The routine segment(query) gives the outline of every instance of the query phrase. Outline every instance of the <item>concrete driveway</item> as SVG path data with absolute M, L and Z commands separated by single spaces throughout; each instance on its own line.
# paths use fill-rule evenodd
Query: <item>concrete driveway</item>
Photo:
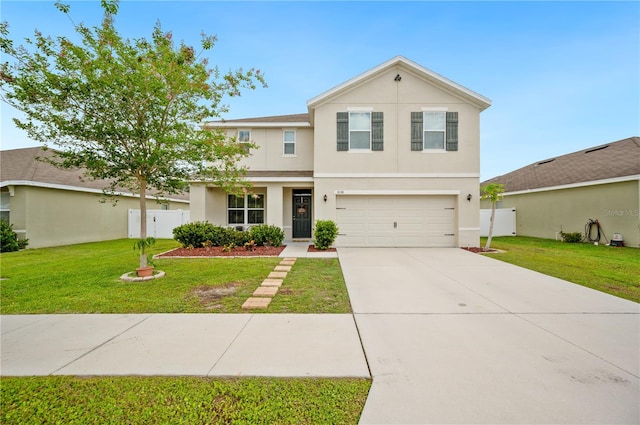
M 640 305 L 615 297 L 459 249 L 339 249 L 339 255 L 360 334 L 373 378 L 373 385 L 361 419 L 362 424 L 495 423 L 640 424 Z

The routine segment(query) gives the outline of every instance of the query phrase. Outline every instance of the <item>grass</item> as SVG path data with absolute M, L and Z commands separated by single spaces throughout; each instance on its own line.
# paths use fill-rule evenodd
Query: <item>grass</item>
M 192 377 L 88 377 L 48 376 L 44 377 L 1 377 L 0 423 L 7 424 L 120 424 L 124 423 L 143 424 L 317 424 L 322 423 L 357 424 L 371 384 L 368 379 L 306 379 L 264 378 L 216 379 Z
M 620 297 L 636 302 L 640 302 L 640 249 L 634 248 L 624 248 L 578 243 L 567 243 L 544 239 L 517 236 L 493 238 L 491 248 L 507 251 L 497 254 L 484 254 L 496 259 L 520 266 Z M 485 238 L 480 246 L 484 246 Z
M 166 272 L 166 277 L 145 282 L 131 283 L 120 281 L 119 276 L 137 267 L 137 252 L 133 252 L 133 240 L 125 239 L 112 241 L 28 250 L 0 255 L 1 273 L 0 313 L 7 314 L 99 313 L 243 313 L 241 306 L 279 262 L 280 258 L 190 259 L 154 259 L 155 267 Z M 351 313 L 351 307 L 339 263 L 336 259 L 299 259 L 267 312 L 324 313 Z M 151 251 L 156 254 L 179 246 L 173 240 L 159 240 Z
M 186 377 L 91 377 L 46 376 L 42 377 L 0 377 L 0 424 L 37 424 L 58 423 L 81 424 L 101 423 L 190 424 L 309 424 L 326 423 L 357 424 L 372 382 L 367 379 L 240 378 L 233 379 Z M 241 306 L 279 262 L 280 258 L 194 259 L 154 259 L 155 266 L 167 273 L 165 278 L 139 283 L 125 283 L 118 278 L 137 267 L 137 253 L 132 250 L 132 239 L 102 242 L 0 254 L 0 310 L 2 314 L 65 313 L 152 313 L 203 312 L 242 313 Z M 338 259 L 298 259 L 266 313 L 350 313 L 351 307 Z M 156 254 L 176 247 L 176 241 L 159 240 L 151 251 Z

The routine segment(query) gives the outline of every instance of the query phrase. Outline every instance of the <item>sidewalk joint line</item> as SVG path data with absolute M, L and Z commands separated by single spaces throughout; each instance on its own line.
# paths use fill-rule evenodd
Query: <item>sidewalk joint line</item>
M 50 376 L 63 369 L 82 358 L 97 350 L 118 337 L 124 334 L 130 330 L 144 322 L 154 315 L 148 313 L 147 317 L 146 317 L 124 330 L 118 334 L 110 338 L 103 342 L 86 352 L 50 373 L 48 375 Z
M 207 372 L 205 376 L 209 376 L 222 358 L 224 357 L 231 347 L 239 337 L 248 325 L 255 315 L 256 314 L 250 314 L 248 319 L 236 335 L 230 342 L 223 352 L 218 358 Z

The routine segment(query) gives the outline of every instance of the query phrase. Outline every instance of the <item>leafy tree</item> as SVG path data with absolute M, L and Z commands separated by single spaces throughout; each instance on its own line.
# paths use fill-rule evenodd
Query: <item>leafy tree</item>
M 492 209 L 490 221 L 490 225 L 488 238 L 484 249 L 489 251 L 494 227 L 496 203 L 503 198 L 503 195 L 505 188 L 504 184 L 493 183 L 489 183 L 481 188 L 481 199 L 486 199 L 490 201 L 492 205 Z
M 118 10 L 118 0 L 102 0 L 104 15 L 101 25 L 89 28 L 81 24 L 73 26 L 81 42 L 75 43 L 66 37 L 48 38 L 36 30 L 33 38 L 25 39 L 26 44 L 16 47 L 9 37 L 9 26 L 5 21 L 0 26 L 0 52 L 13 60 L 0 65 L 0 90 L 2 100 L 26 114 L 25 120 L 14 119 L 15 125 L 47 148 L 50 143 L 58 148 L 52 163 L 61 168 L 82 167 L 91 179 L 106 179 L 110 184 L 103 191 L 112 196 L 118 187 L 124 187 L 140 195 L 141 224 L 140 233 L 142 240 L 146 239 L 146 197 L 151 189 L 157 197 L 183 192 L 189 179 L 207 178 L 231 192 L 246 184 L 243 179 L 244 171 L 237 162 L 247 154 L 243 147 L 223 135 L 222 131 L 199 127 L 203 120 L 219 116 L 228 110 L 222 102 L 223 96 L 239 96 L 242 90 L 266 85 L 260 70 L 232 70 L 223 74 L 217 68 L 209 69 L 207 59 L 199 56 L 214 47 L 217 38 L 203 33 L 200 52 L 182 42 L 176 45 L 171 32 L 164 32 L 158 22 L 149 39 L 141 38 L 132 40 L 123 38 L 113 24 Z M 57 2 L 56 7 L 69 17 L 69 6 Z M 146 255 L 140 254 L 140 267 L 146 265 Z

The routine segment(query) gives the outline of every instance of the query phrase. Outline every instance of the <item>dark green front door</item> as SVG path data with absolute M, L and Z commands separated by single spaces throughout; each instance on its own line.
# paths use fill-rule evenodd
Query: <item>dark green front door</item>
M 293 190 L 293 239 L 302 238 L 311 238 L 311 194 L 309 190 Z

